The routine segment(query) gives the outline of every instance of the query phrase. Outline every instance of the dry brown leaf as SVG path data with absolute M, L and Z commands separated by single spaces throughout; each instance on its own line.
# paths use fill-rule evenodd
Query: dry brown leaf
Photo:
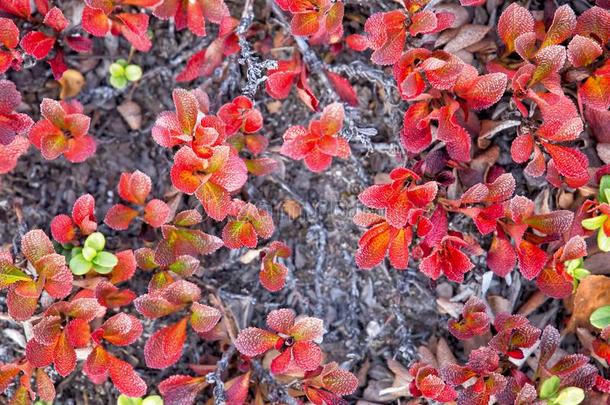
M 440 368 L 449 364 L 453 364 L 458 362 L 452 350 L 445 339 L 441 337 L 438 341 L 436 348 L 436 356 L 437 362 Z
M 593 311 L 600 307 L 610 305 L 610 278 L 602 275 L 590 275 L 582 280 L 579 285 L 574 296 L 573 312 L 565 331 L 572 332 L 577 327 L 583 327 L 592 328 L 589 322 L 589 317 Z
M 244 264 L 248 264 L 259 257 L 260 255 L 261 249 L 250 249 L 244 254 L 239 258 L 240 263 Z
M 85 83 L 85 79 L 83 75 L 79 71 L 72 69 L 67 69 L 62 76 L 58 81 L 61 88 L 60 93 L 60 99 L 63 99 L 73 97 L 79 94 L 83 87 Z
M 496 314 L 503 312 L 511 313 L 512 309 L 510 301 L 500 296 L 496 295 L 490 295 L 486 298 L 493 313 Z
M 266 105 L 267 109 L 270 114 L 274 114 L 280 111 L 282 106 L 282 102 L 277 100 L 276 101 L 268 102 Z
M 413 378 L 409 373 L 407 368 L 394 359 L 387 359 L 387 365 L 394 375 L 394 379 L 391 387 L 381 390 L 379 394 L 382 396 L 391 396 L 393 401 L 401 397 L 410 396 L 409 391 L 409 386 Z
M 124 102 L 116 108 L 131 130 L 138 130 L 141 128 L 142 118 L 141 109 L 140 105 L 133 101 L 128 100 Z
M 467 24 L 462 26 L 456 36 L 445 45 L 444 50 L 447 52 L 453 53 L 470 46 L 482 40 L 489 31 L 490 27 L 485 25 Z
M 610 162 L 610 143 L 598 143 L 596 147 L 597 152 L 599 157 L 605 164 L 609 164 Z
M 419 346 L 417 350 L 418 350 L 418 356 L 421 362 L 425 364 L 428 364 L 434 367 L 437 367 L 436 356 L 425 346 Z
M 282 206 L 284 211 L 292 221 L 300 217 L 302 213 L 302 208 L 300 204 L 296 201 L 292 199 L 288 198 L 287 197 L 284 201 Z
M 527 301 L 518 308 L 517 313 L 526 316 L 530 315 L 532 313 L 537 309 L 545 302 L 549 299 L 545 294 L 538 290 L 536 290 L 527 300 Z
M 443 297 L 436 299 L 438 312 L 442 314 L 448 314 L 454 318 L 459 318 L 461 312 L 463 308 L 463 304 L 452 302 L 448 299 Z
M 570 192 L 564 190 L 560 190 L 557 203 L 560 209 L 567 209 L 571 208 L 571 207 L 574 202 L 574 194 Z
M 453 21 L 450 28 L 458 28 L 462 26 L 471 19 L 470 15 L 466 7 L 463 7 L 458 4 L 438 4 L 434 6 L 434 10 L 438 12 L 441 11 L 448 12 L 453 15 Z
M 492 121 L 494 120 L 481 120 L 481 129 L 480 134 L 477 140 L 478 147 L 482 149 L 486 149 L 491 143 L 491 138 L 496 134 L 504 130 L 520 125 L 520 121 L 514 120 Z

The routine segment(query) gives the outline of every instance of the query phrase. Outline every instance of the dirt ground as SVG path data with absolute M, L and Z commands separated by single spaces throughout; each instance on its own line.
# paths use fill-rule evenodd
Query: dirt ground
M 499 304 L 516 310 L 533 292 L 515 271 L 510 285 L 490 277 L 481 261 L 461 285 L 444 282 L 434 283 L 418 272 L 414 264 L 407 272 L 379 266 L 371 271 L 358 270 L 353 260 L 361 230 L 352 223 L 352 215 L 361 207 L 356 196 L 381 173 L 387 173 L 399 163 L 401 154 L 397 141 L 406 104 L 398 99 L 391 71 L 375 68 L 364 54 L 351 53 L 332 56 L 324 48 L 310 50 L 323 63 L 328 63 L 349 78 L 359 94 L 360 107 L 348 109 L 345 134 L 350 140 L 353 157 L 346 161 L 335 160 L 330 170 L 318 175 L 305 169 L 301 162 L 290 161 L 278 154 L 282 134 L 289 125 L 306 125 L 313 115 L 293 94 L 279 106 L 260 87 L 254 97 L 265 118 L 263 133 L 270 139 L 270 156 L 281 162 L 278 173 L 249 180 L 241 195 L 273 213 L 276 229 L 273 239 L 285 241 L 295 252 L 287 262 L 290 272 L 287 286 L 278 293 L 269 293 L 258 284 L 259 260 L 243 263 L 245 251 L 220 250 L 205 258 L 198 278 L 217 289 L 223 301 L 237 315 L 241 327 L 263 324 L 265 314 L 274 308 L 287 307 L 323 318 L 327 329 L 322 348 L 329 357 L 360 376 L 366 383 L 349 401 L 387 402 L 377 391 L 393 383 L 393 374 L 386 365 L 390 358 L 406 366 L 417 357 L 418 347 L 434 335 L 444 337 L 450 344 L 458 342 L 445 330 L 449 315 L 439 303 L 461 300 L 484 289 L 489 294 L 507 298 Z M 173 78 L 183 67 L 186 59 L 214 39 L 216 28 L 209 26 L 207 38 L 197 38 L 187 31 L 176 32 L 171 22 L 152 19 L 153 47 L 149 53 L 136 53 L 133 60 L 144 69 L 144 78 L 133 91 L 118 91 L 107 85 L 108 64 L 129 54 L 128 42 L 118 38 L 96 39 L 92 57 L 67 57 L 69 66 L 84 73 L 86 84 L 78 98 L 92 118 L 91 133 L 98 141 L 98 152 L 84 164 L 71 164 L 62 159 L 46 162 L 33 148 L 20 160 L 15 170 L 0 178 L 0 245 L 14 245 L 26 231 L 37 228 L 47 230 L 53 216 L 68 211 L 75 199 L 86 192 L 96 196 L 98 221 L 110 206 L 118 201 L 116 186 L 121 172 L 141 170 L 153 179 L 153 195 L 171 197 L 181 209 L 199 205 L 194 198 L 176 195 L 169 178 L 171 153 L 154 142 L 149 131 L 158 113 L 173 108 L 171 92 L 177 85 Z M 187 364 L 216 359 L 219 354 L 192 334 L 179 365 L 160 371 L 146 369 L 140 357 L 147 336 L 156 330 L 156 322 L 146 321 L 144 336 L 125 353 L 151 388 L 171 374 L 188 372 Z M 199 86 L 210 94 L 212 111 L 241 93 L 246 81 L 246 68 L 234 54 L 213 75 L 182 86 L 193 88 Z M 23 111 L 39 117 L 38 105 L 44 96 L 57 99 L 59 90 L 46 64 L 40 63 L 8 76 L 23 94 Z M 109 382 L 99 386 L 93 385 L 78 371 L 59 383 L 56 404 L 110 404 L 117 395 Z M 1 317 L 0 363 L 23 355 L 22 332 L 18 324 Z M 519 179 L 521 167 L 513 165 L 507 152 L 514 133 L 509 130 L 494 138 L 501 151 L 499 161 L 518 178 L 519 185 L 532 200 L 545 191 L 539 183 Z M 151 243 L 153 230 L 139 227 L 119 234 L 101 225 L 112 249 L 143 247 Z M 347 22 L 346 32 L 356 32 L 369 14 L 395 7 L 391 0 L 375 2 L 347 1 L 346 14 L 362 16 Z M 130 99 L 142 108 L 141 129 L 131 131 L 116 107 Z M 559 302 L 544 304 L 531 318 L 534 324 L 557 323 L 563 316 Z M 314 71 L 309 81 L 323 106 L 336 98 Z M 254 20 L 273 24 L 270 7 L 263 1 L 256 1 Z M 149 275 L 138 274 L 130 286 L 137 294 L 145 293 Z M 288 199 L 302 206 L 302 214 L 293 220 L 283 209 Z M 242 1 L 227 1 L 234 16 L 241 16 Z M 472 222 L 451 224 L 458 231 L 473 231 Z M 208 220 L 204 231 L 218 235 L 221 228 Z M 485 22 L 491 17 L 478 8 L 476 19 Z M 6 313 L 6 307 L 0 295 L 0 313 Z M 464 359 L 458 349 L 453 354 Z

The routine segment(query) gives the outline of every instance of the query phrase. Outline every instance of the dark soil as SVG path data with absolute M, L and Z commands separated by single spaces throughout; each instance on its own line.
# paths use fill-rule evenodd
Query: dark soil
M 289 125 L 306 124 L 313 115 L 293 93 L 276 112 L 268 112 L 272 100 L 261 87 L 254 97 L 266 120 L 263 132 L 270 140 L 271 156 L 281 161 L 281 169 L 274 175 L 251 179 L 243 189 L 241 197 L 273 212 L 276 229 L 273 239 L 285 241 L 295 252 L 288 262 L 290 273 L 286 288 L 272 295 L 258 284 L 259 260 L 244 264 L 239 260 L 245 252 L 223 249 L 203 259 L 198 282 L 216 289 L 224 304 L 236 315 L 240 327 L 263 324 L 266 313 L 280 306 L 323 318 L 327 329 L 322 346 L 328 357 L 363 377 L 364 387 L 350 402 L 360 399 L 383 402 L 373 390 L 392 384 L 392 375 L 386 367 L 387 359 L 396 359 L 406 366 L 417 356 L 417 347 L 435 333 L 446 337 L 446 315 L 439 314 L 436 300 L 440 297 L 465 298 L 472 294 L 480 294 L 485 265 L 480 262 L 464 284 L 432 283 L 414 267 L 404 272 L 381 266 L 371 271 L 358 270 L 353 260 L 361 230 L 351 223 L 353 214 L 360 208 L 356 195 L 380 173 L 387 173 L 401 162 L 397 138 L 405 105 L 398 100 L 390 72 L 373 67 L 364 53 L 339 54 L 331 64 L 354 84 L 360 99 L 360 108 L 348 110 L 345 135 L 351 140 L 353 159 L 333 162 L 331 170 L 315 175 L 300 162 L 289 161 L 277 154 L 283 133 Z M 69 66 L 84 73 L 87 85 L 78 96 L 92 120 L 91 134 L 99 141 L 96 155 L 83 164 L 71 164 L 62 159 L 46 162 L 33 147 L 21 160 L 14 171 L 0 178 L 0 244 L 15 247 L 21 235 L 34 228 L 48 229 L 54 215 L 68 212 L 77 197 L 88 192 L 95 196 L 99 223 L 107 209 L 118 200 L 115 189 L 121 172 L 140 170 L 152 177 L 154 196 L 174 199 L 178 210 L 199 206 L 195 199 L 176 194 L 169 179 L 171 153 L 154 142 L 149 131 L 158 113 L 173 108 L 171 96 L 175 75 L 183 68 L 185 60 L 215 37 L 215 28 L 208 25 L 208 37 L 198 38 L 186 31 L 177 32 L 169 22 L 152 19 L 153 47 L 149 53 L 136 53 L 133 60 L 143 68 L 145 76 L 133 91 L 117 91 L 107 84 L 108 65 L 118 58 L 129 56 L 129 44 L 121 38 L 96 39 L 93 55 L 68 57 Z M 142 350 L 147 337 L 170 320 L 155 321 L 145 321 L 145 335 L 122 353 L 135 365 L 152 390 L 164 377 L 189 372 L 188 363 L 216 363 L 220 352 L 191 333 L 179 365 L 160 372 L 143 367 Z M 212 111 L 239 94 L 246 83 L 246 70 L 239 56 L 232 56 L 210 77 L 192 82 L 187 88 L 200 87 L 210 94 Z M 23 111 L 39 117 L 38 106 L 43 97 L 58 98 L 59 91 L 46 64 L 40 63 L 8 76 L 23 94 Z M 109 382 L 97 387 L 78 371 L 57 384 L 57 404 L 112 404 L 117 394 Z M 101 225 L 112 249 L 147 247 L 154 238 L 154 231 L 138 223 L 120 235 Z M 3 330 L 0 362 L 12 361 L 25 353 L 15 336 L 24 333 L 20 325 L 3 316 L 0 325 Z M 355 32 L 369 14 L 395 6 L 390 0 L 377 2 L 347 1 L 347 13 L 363 17 L 347 24 L 346 33 Z M 487 290 L 508 298 L 510 309 L 515 308 L 529 295 L 515 271 L 511 287 L 494 279 Z M 115 107 L 130 99 L 142 106 L 142 129 L 131 131 Z M 313 73 L 310 83 L 324 106 L 337 97 L 321 81 L 319 71 Z M 282 209 L 286 199 L 296 200 L 304 208 L 300 217 L 292 220 Z M 507 169 L 520 176 L 504 157 L 514 133 L 495 137 Z M 256 20 L 274 24 L 268 5 L 258 0 L 255 7 Z M 129 286 L 138 294 L 144 294 L 150 275 L 139 272 Z M 539 184 L 518 182 L 532 199 L 542 191 Z M 335 58 L 325 48 L 315 48 L 315 55 L 326 63 Z M 243 2 L 228 0 L 233 16 L 241 16 Z M 218 235 L 221 228 L 208 220 L 204 225 L 204 231 Z M 459 231 L 472 231 L 472 222 L 451 224 Z M 550 306 L 548 314 L 555 321 L 558 306 Z M 4 302 L 0 300 L 0 312 L 6 313 Z M 537 320 L 550 320 L 541 314 Z

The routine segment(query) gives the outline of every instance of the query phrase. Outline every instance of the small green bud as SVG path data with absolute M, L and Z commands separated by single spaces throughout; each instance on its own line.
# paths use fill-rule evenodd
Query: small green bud
M 99 252 L 103 250 L 105 246 L 105 238 L 103 234 L 99 232 L 95 232 L 90 235 L 87 238 L 84 244 L 85 247 L 89 247 L 94 249 L 95 251 Z
M 607 236 L 603 228 L 602 228 L 598 230 L 597 240 L 597 244 L 599 249 L 604 252 L 610 252 L 610 237 Z
M 85 259 L 82 254 L 79 253 L 72 258 L 69 263 L 69 266 L 73 274 L 78 275 L 82 275 L 86 274 L 90 271 L 93 266 L 93 264 Z
M 164 402 L 162 398 L 158 395 L 152 395 L 145 398 L 144 399 L 142 403 L 142 405 L 164 405 Z
M 91 247 L 85 246 L 82 251 L 81 253 L 84 258 L 88 261 L 92 261 L 95 256 L 97 255 L 97 251 Z
M 131 64 L 133 65 L 128 65 L 125 69 L 125 76 L 128 80 L 133 82 L 136 81 L 140 80 L 142 76 L 142 70 L 139 65 L 135 65 Z
M 126 67 L 128 64 L 127 60 L 123 58 L 121 58 L 117 60 L 116 60 L 115 64 L 116 63 L 122 66 L 122 67 Z
M 550 403 L 554 405 L 577 405 L 581 403 L 585 398 L 584 390 L 580 388 L 576 387 L 567 387 L 560 391 L 556 398 L 553 399 Z
M 125 70 L 123 66 L 117 63 L 112 63 L 109 67 L 109 71 L 111 75 L 111 76 L 118 77 L 124 76 L 125 72 Z
M 97 254 L 93 260 L 92 263 L 98 266 L 110 268 L 114 268 L 118 263 L 118 258 L 114 254 L 104 251 Z
M 128 83 L 128 82 L 127 78 L 123 76 L 112 76 L 109 78 L 109 82 L 114 88 L 118 89 L 122 89 L 126 87 Z
M 117 405 L 141 405 L 144 403 L 143 402 L 142 398 L 130 397 L 122 394 L 118 397 L 117 401 Z
M 610 306 L 603 306 L 599 308 L 592 312 L 589 319 L 591 324 L 595 327 L 599 329 L 603 329 L 610 325 Z
M 555 376 L 551 376 L 551 377 L 547 379 L 543 382 L 541 386 L 539 395 L 541 399 L 548 399 L 556 395 L 559 389 L 561 381 L 559 377 Z

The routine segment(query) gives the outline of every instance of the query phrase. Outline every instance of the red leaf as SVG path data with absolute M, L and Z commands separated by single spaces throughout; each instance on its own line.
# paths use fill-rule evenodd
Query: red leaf
M 498 21 L 498 33 L 501 39 L 507 47 L 507 53 L 510 53 L 515 50 L 515 39 L 521 34 L 534 31 L 534 26 L 535 22 L 530 12 L 525 8 L 516 3 L 511 3 L 502 13 Z
M 74 240 L 76 235 L 76 229 L 73 224 L 72 220 L 69 216 L 61 214 L 54 217 L 50 225 L 53 238 L 60 243 L 66 244 Z
M 503 277 L 510 273 L 514 268 L 517 257 L 515 251 L 510 242 L 504 235 L 503 233 L 498 232 L 498 235 L 494 234 L 490 248 L 487 255 L 487 265 L 494 273 L 501 277 Z
M 260 329 L 251 327 L 241 330 L 235 342 L 235 346 L 239 352 L 249 357 L 254 357 L 262 354 L 275 347 L 279 337 L 274 333 Z
M 522 240 L 517 250 L 518 263 L 519 269 L 524 277 L 529 280 L 534 279 L 541 272 L 545 265 L 547 260 L 547 257 L 545 252 L 537 246 L 528 241 Z
M 144 211 L 144 221 L 151 226 L 156 228 L 168 222 L 170 218 L 171 210 L 169 206 L 164 202 L 158 199 L 153 199 L 146 204 Z
M 94 36 L 101 37 L 105 36 L 108 32 L 110 28 L 110 21 L 108 17 L 103 10 L 86 6 L 85 6 L 83 10 L 82 17 L 82 26 L 84 30 Z
M 334 73 L 330 71 L 326 71 L 326 75 L 330 81 L 334 89 L 342 100 L 346 102 L 350 105 L 356 107 L 358 106 L 358 97 L 356 92 L 348 80 L 338 74 Z
M 191 309 L 192 313 L 190 319 L 191 325 L 196 332 L 201 333 L 208 332 L 214 328 L 221 318 L 222 314 L 218 309 L 205 305 L 201 304 L 197 302 L 193 302 Z
M 152 335 L 145 345 L 144 354 L 147 367 L 158 369 L 162 369 L 170 366 L 176 363 L 182 355 L 182 351 L 186 336 L 187 318 L 183 318 L 179 322 L 163 328 Z
M 0 17 L 0 44 L 4 45 L 4 47 L 8 49 L 12 49 L 16 48 L 19 43 L 19 29 L 11 19 Z M 9 111 L 13 109 L 11 108 Z
M 116 204 L 108 210 L 104 219 L 104 223 L 114 230 L 126 230 L 134 219 L 138 216 L 139 212 L 127 206 L 120 204 Z
M 113 356 L 109 355 L 109 363 L 108 368 L 110 377 L 115 387 L 123 394 L 129 397 L 141 397 L 145 395 L 147 390 L 147 385 L 139 375 L 134 371 L 133 366 L 126 362 L 118 359 Z
M 142 323 L 134 316 L 123 313 L 119 313 L 111 317 L 104 322 L 100 328 L 101 336 L 102 338 L 111 343 L 118 346 L 126 346 L 131 344 L 137 340 L 142 333 L 143 329 Z M 95 331 L 94 334 L 99 332 Z
M 69 22 L 64 15 L 60 9 L 56 7 L 53 7 L 46 13 L 43 22 L 46 25 L 52 28 L 57 32 L 61 32 L 69 26 Z
M 147 52 L 152 47 L 152 43 L 147 33 L 149 20 L 149 15 L 141 13 L 136 14 L 132 13 L 120 13 L 115 16 L 124 24 L 121 24 L 120 29 L 123 36 L 138 50 L 142 52 Z
M 583 186 L 588 182 L 589 178 L 588 170 L 589 164 L 585 154 L 577 150 L 561 146 L 548 143 L 543 143 L 545 149 L 553 159 L 554 164 L 560 174 L 566 178 L 566 181 L 571 187 L 576 188 Z
M 42 32 L 36 31 L 30 31 L 22 38 L 21 42 L 21 46 L 25 52 L 33 56 L 37 59 L 42 59 L 46 57 L 49 53 L 53 47 L 55 43 L 55 37 L 48 36 Z
M 208 385 L 204 377 L 194 377 L 183 375 L 174 375 L 160 382 L 158 388 L 160 393 L 163 397 L 166 404 L 179 404 L 183 403 L 188 404 L 194 403 L 197 395 L 202 390 Z

